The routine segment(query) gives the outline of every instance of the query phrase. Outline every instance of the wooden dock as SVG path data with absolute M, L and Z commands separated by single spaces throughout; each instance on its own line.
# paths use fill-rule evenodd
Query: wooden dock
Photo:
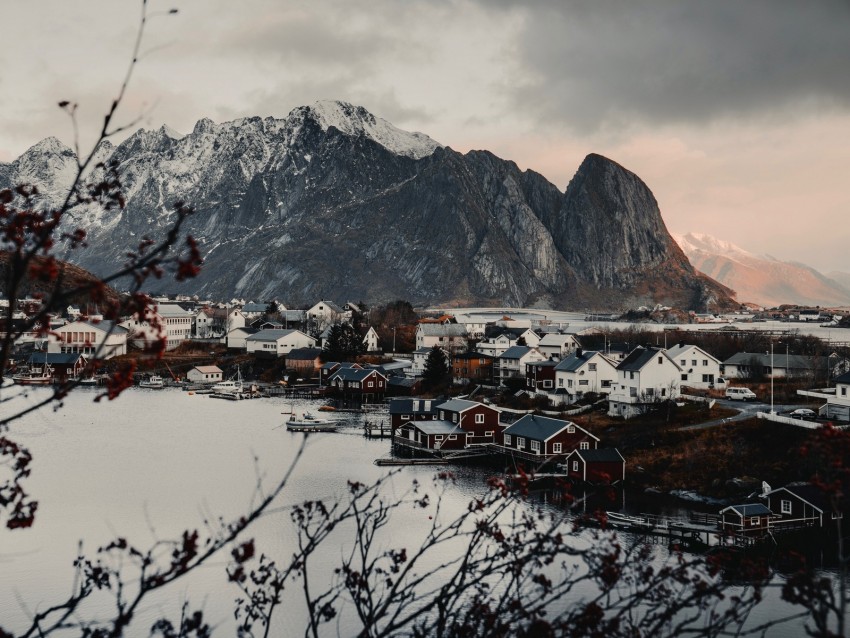
M 447 459 L 429 458 L 411 458 L 407 459 L 397 458 L 379 458 L 374 461 L 375 464 L 379 466 L 395 466 L 418 465 L 445 465 L 449 462 Z

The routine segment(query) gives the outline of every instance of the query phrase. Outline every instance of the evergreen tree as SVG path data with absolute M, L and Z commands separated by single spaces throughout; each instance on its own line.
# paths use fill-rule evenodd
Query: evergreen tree
M 436 388 L 448 383 L 450 379 L 451 370 L 447 356 L 439 346 L 435 345 L 431 349 L 425 362 L 423 376 L 423 385 L 430 389 Z
M 323 359 L 332 361 L 344 361 L 353 359 L 364 352 L 365 348 L 361 336 L 351 325 L 347 324 L 334 324 L 330 329 L 324 347 L 324 352 Z

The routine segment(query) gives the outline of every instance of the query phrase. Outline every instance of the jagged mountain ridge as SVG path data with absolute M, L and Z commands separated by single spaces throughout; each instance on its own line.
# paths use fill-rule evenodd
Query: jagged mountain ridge
M 622 308 L 645 303 L 664 303 L 684 308 L 729 307 L 729 290 L 696 272 L 666 232 L 655 198 L 639 177 L 600 155 L 588 155 L 564 194 L 542 176 L 482 150 L 461 154 L 419 133 L 406 133 L 361 108 L 340 102 L 324 102 L 293 110 L 286 119 L 250 117 L 218 125 L 204 118 L 184 137 L 165 127 L 155 131 L 141 130 L 110 151 L 109 158 L 118 162 L 128 204 L 120 214 L 88 209 L 76 215 L 89 231 L 89 248 L 76 255 L 77 263 L 103 274 L 121 262 L 129 244 L 170 224 L 169 205 L 176 200 L 188 201 L 197 209 L 187 228 L 200 243 L 206 262 L 201 276 L 182 290 L 220 297 L 282 298 L 293 303 L 318 297 L 380 301 L 402 298 L 421 303 L 540 305 L 562 308 Z M 0 166 L 0 180 L 19 180 L 23 164 L 47 165 L 58 156 L 67 159 L 66 148 L 45 155 L 35 147 L 9 165 Z M 55 194 L 65 173 L 60 170 L 40 178 Z
M 699 233 L 688 233 L 674 237 L 696 269 L 737 291 L 738 300 L 774 307 L 784 304 L 797 304 L 807 306 L 841 306 L 850 304 L 850 290 L 839 282 L 804 264 L 780 260 L 767 255 L 757 255 L 745 250 L 730 242 L 720 240 L 708 235 Z

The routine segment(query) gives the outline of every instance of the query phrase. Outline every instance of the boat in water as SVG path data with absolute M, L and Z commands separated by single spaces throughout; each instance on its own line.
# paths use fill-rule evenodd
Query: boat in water
M 48 371 L 44 371 L 40 372 L 31 372 L 14 375 L 12 377 L 12 383 L 19 385 L 49 385 L 53 380 L 52 374 Z
M 306 412 L 299 416 L 294 412 L 286 422 L 287 430 L 305 432 L 311 431 L 320 432 L 329 432 L 336 431 L 337 427 L 334 422 L 328 419 L 320 418 L 308 412 Z
M 212 386 L 212 392 L 218 394 L 240 394 L 244 391 L 241 370 L 238 366 L 236 374 L 233 378 L 219 382 Z
M 164 388 L 164 379 L 157 375 L 152 375 L 146 379 L 141 380 L 138 387 L 142 388 L 155 389 L 160 389 Z

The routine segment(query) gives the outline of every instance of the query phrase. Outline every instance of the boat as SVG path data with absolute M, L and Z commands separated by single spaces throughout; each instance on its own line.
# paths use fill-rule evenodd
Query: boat
M 212 392 L 218 394 L 241 394 L 243 391 L 243 383 L 241 373 L 241 369 L 237 366 L 237 373 L 233 378 L 219 382 L 212 386 Z
M 164 382 L 163 378 L 157 375 L 152 375 L 146 379 L 141 380 L 138 387 L 142 388 L 155 389 L 160 389 L 164 388 Z
M 38 372 L 32 371 L 19 374 L 12 376 L 12 383 L 19 385 L 49 385 L 53 380 L 51 370 L 49 368 Z
M 334 422 L 328 419 L 319 418 L 310 413 L 306 412 L 299 417 L 294 412 L 286 422 L 287 430 L 305 432 L 311 431 L 320 432 L 329 432 L 336 431 L 337 427 Z

